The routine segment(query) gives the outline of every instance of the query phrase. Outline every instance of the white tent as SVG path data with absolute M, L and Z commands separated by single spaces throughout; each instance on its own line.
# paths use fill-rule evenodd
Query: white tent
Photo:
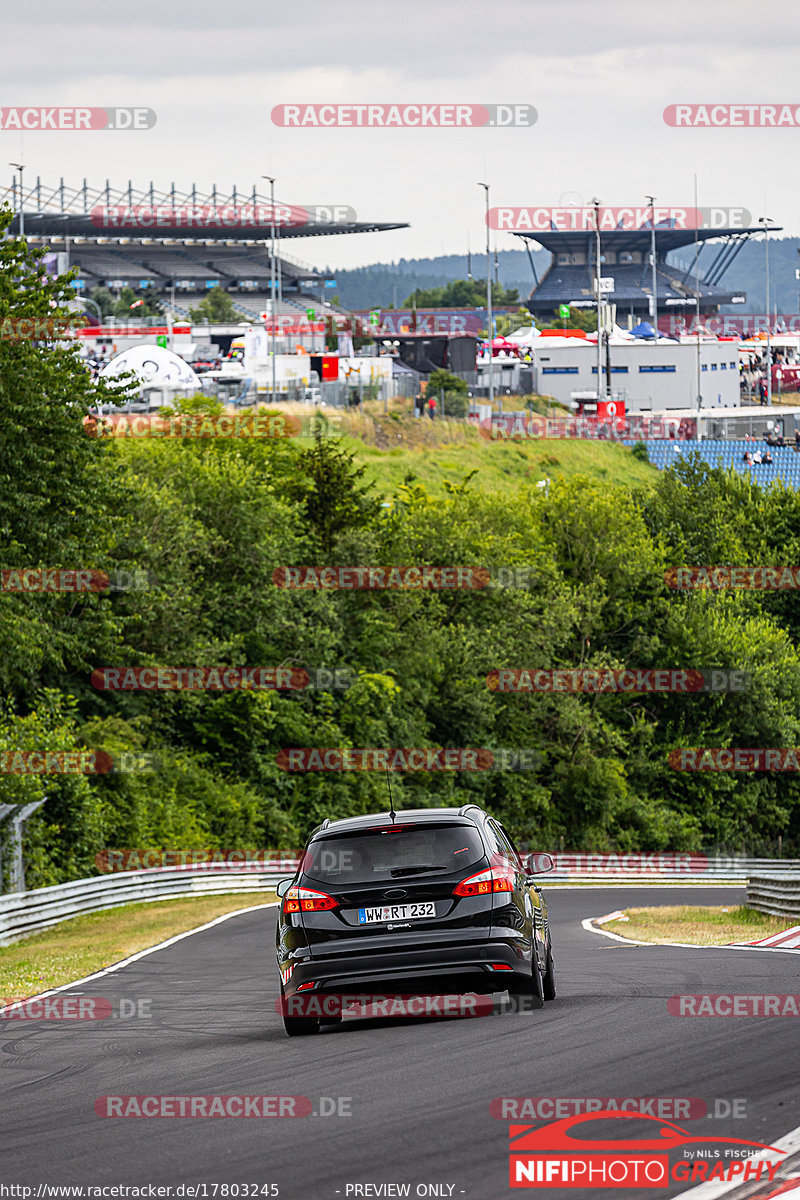
M 140 385 L 187 390 L 193 389 L 200 390 L 200 379 L 191 367 L 179 356 L 168 349 L 155 345 L 148 344 L 130 347 L 113 357 L 100 372 L 101 377 L 113 378 L 130 371 L 137 376 Z

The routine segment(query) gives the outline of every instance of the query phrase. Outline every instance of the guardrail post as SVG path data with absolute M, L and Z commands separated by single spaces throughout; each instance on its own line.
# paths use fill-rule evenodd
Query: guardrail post
M 16 806 L 7 804 L 0 804 L 0 825 L 4 822 L 6 817 L 14 810 Z M 0 837 L 0 894 L 3 894 L 3 843 Z
M 8 892 L 13 893 L 25 892 L 25 884 L 22 842 L 22 827 L 29 816 L 45 803 L 47 796 L 41 799 L 21 806 L 0 805 L 0 820 L 4 819 L 12 809 L 19 809 L 16 815 L 8 821 L 9 830 L 8 845 L 11 856 Z M 2 863 L 0 859 L 0 892 L 2 889 Z

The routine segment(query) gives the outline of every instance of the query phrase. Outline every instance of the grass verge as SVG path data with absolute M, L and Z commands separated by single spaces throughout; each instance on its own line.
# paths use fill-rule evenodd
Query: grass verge
M 732 942 L 750 941 L 780 932 L 791 926 L 791 919 L 762 914 L 745 906 L 731 907 L 662 906 L 651 908 L 630 908 L 623 910 L 623 918 L 603 923 L 602 928 L 631 939 L 655 943 L 681 942 L 702 945 L 725 945 Z
M 8 946 L 0 947 L 0 999 L 22 999 L 77 980 L 178 934 L 201 926 L 223 914 L 276 900 L 273 892 L 249 893 L 132 904 L 72 919 Z

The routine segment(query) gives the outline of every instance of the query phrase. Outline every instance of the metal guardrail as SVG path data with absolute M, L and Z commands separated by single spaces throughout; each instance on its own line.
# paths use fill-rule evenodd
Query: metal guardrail
M 556 868 L 543 878 L 543 883 L 646 883 L 659 884 L 745 882 L 752 876 L 766 873 L 793 873 L 800 878 L 800 859 L 767 859 L 698 854 L 658 852 L 653 853 L 637 852 L 626 854 L 556 853 L 552 855 Z
M 748 906 L 768 915 L 792 917 L 800 919 L 800 869 L 790 875 L 768 874 L 754 875 L 748 880 L 747 891 L 747 900 Z
M 0 895 L 0 947 L 65 920 L 125 904 L 199 895 L 271 891 L 281 879 L 292 876 L 298 865 L 298 859 L 280 859 L 273 862 L 254 862 L 250 864 L 199 864 L 116 872 L 30 891 Z M 748 882 L 748 903 L 757 910 L 777 915 L 800 916 L 800 860 L 741 859 L 672 854 L 593 855 L 555 853 L 555 870 L 542 877 L 543 885 L 563 883 L 653 885 L 696 883 Z
M 255 869 L 240 868 L 193 871 L 177 868 L 124 872 L 85 879 L 39 889 L 0 896 L 0 946 L 9 944 L 29 934 L 45 929 L 70 918 L 126 904 L 192 895 L 266 891 L 273 889 L 280 880 L 293 872 L 292 866 L 282 869 L 260 865 Z

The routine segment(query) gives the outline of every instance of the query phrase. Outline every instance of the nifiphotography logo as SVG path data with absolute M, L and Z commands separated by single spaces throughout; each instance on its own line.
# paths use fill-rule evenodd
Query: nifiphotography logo
M 577 1114 L 539 1127 L 513 1124 L 509 1128 L 509 1186 L 515 1187 L 667 1188 L 673 1183 L 716 1181 L 772 1181 L 781 1162 L 767 1160 L 761 1151 L 783 1156 L 784 1151 L 762 1143 L 730 1137 L 713 1137 L 688 1131 L 680 1126 L 639 1113 L 611 1109 L 586 1114 Z M 611 1120 L 649 1122 L 648 1136 L 624 1138 L 592 1137 L 593 1123 L 601 1121 L 606 1125 Z M 670 1153 L 699 1143 L 713 1143 L 737 1148 L 714 1160 L 693 1158 L 692 1151 L 670 1165 Z M 758 1156 L 751 1161 L 752 1154 L 745 1154 L 745 1146 Z M 580 1133 L 572 1133 L 575 1126 L 584 1127 Z M 630 1125 L 619 1133 L 633 1132 Z

